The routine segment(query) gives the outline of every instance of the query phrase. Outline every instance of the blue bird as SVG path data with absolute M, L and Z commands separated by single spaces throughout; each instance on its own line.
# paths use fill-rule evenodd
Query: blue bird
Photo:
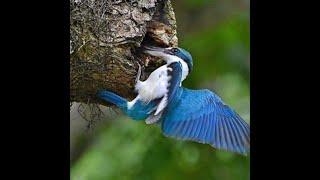
M 250 150 L 250 129 L 248 124 L 232 109 L 224 103 L 218 95 L 208 90 L 192 90 L 182 87 L 181 83 L 192 70 L 193 66 L 191 54 L 181 48 L 160 48 L 148 47 L 145 52 L 154 56 L 161 57 L 167 61 L 167 65 L 170 69 L 167 70 L 167 76 L 170 78 L 165 78 L 167 87 L 161 100 L 159 99 L 153 100 L 148 103 L 138 103 L 136 110 L 149 112 L 143 117 L 147 117 L 147 124 L 157 123 L 161 125 L 161 129 L 165 136 L 172 137 L 177 139 L 194 141 L 200 143 L 209 144 L 215 148 L 242 154 L 247 154 Z M 114 103 L 111 97 L 107 98 L 101 97 L 107 101 Z M 122 99 L 116 95 L 112 98 Z M 153 82 L 156 83 L 164 83 L 162 82 Z M 126 111 L 123 111 L 130 116 Z

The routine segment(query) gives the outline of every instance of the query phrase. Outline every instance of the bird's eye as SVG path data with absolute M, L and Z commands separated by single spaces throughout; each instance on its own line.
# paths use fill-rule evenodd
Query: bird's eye
M 172 51 L 173 53 L 177 53 L 179 50 L 177 48 L 173 48 Z

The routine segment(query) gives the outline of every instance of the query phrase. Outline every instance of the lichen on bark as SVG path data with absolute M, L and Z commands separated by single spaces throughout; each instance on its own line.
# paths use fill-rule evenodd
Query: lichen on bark
M 178 42 L 176 30 L 176 22 L 173 9 L 170 0 L 70 0 L 70 98 L 72 102 L 94 103 L 108 105 L 95 97 L 98 90 L 104 89 L 115 92 L 124 97 L 131 99 L 135 96 L 134 89 L 135 80 L 138 68 L 138 62 L 143 68 L 142 79 L 146 79 L 151 72 L 163 63 L 161 60 L 147 56 L 138 49 L 143 45 L 172 46 L 177 46 Z

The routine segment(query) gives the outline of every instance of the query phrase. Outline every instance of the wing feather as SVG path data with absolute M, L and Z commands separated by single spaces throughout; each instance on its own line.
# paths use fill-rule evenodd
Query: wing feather
M 247 154 L 249 152 L 250 144 L 250 132 L 249 125 L 233 110 L 225 104 L 223 102 L 216 94 L 208 90 L 189 90 L 185 88 L 181 88 L 184 89 L 180 98 L 179 105 L 175 104 L 173 108 L 169 108 L 164 117 L 162 124 L 162 131 L 167 136 L 179 139 L 188 140 L 209 144 L 215 148 L 243 154 Z
M 172 103 L 172 100 L 176 97 L 176 93 L 180 86 L 182 78 L 182 66 L 180 62 L 174 62 L 170 64 L 169 63 L 167 73 L 169 77 L 168 87 L 168 91 L 166 95 L 164 96 L 155 113 L 155 115 L 159 114 L 161 112 L 165 109 L 168 104 Z

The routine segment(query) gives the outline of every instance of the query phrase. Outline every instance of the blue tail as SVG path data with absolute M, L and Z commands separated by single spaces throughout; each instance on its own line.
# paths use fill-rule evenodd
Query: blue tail
M 101 90 L 103 91 L 101 91 L 97 94 L 98 96 L 99 97 L 106 101 L 114 104 L 118 107 L 123 110 L 127 108 L 127 100 L 122 97 L 119 96 L 114 93 L 113 93 L 109 91 Z
M 123 113 L 124 113 L 128 116 L 134 120 L 143 120 L 147 118 L 150 114 L 152 112 L 156 109 L 158 102 L 159 104 L 160 99 L 158 99 L 154 100 L 149 103 L 145 103 L 139 100 L 137 100 L 129 109 L 128 106 L 128 101 L 122 97 L 119 96 L 112 92 L 103 90 L 104 91 L 101 91 L 96 95 L 106 101 L 114 104 L 121 109 Z

